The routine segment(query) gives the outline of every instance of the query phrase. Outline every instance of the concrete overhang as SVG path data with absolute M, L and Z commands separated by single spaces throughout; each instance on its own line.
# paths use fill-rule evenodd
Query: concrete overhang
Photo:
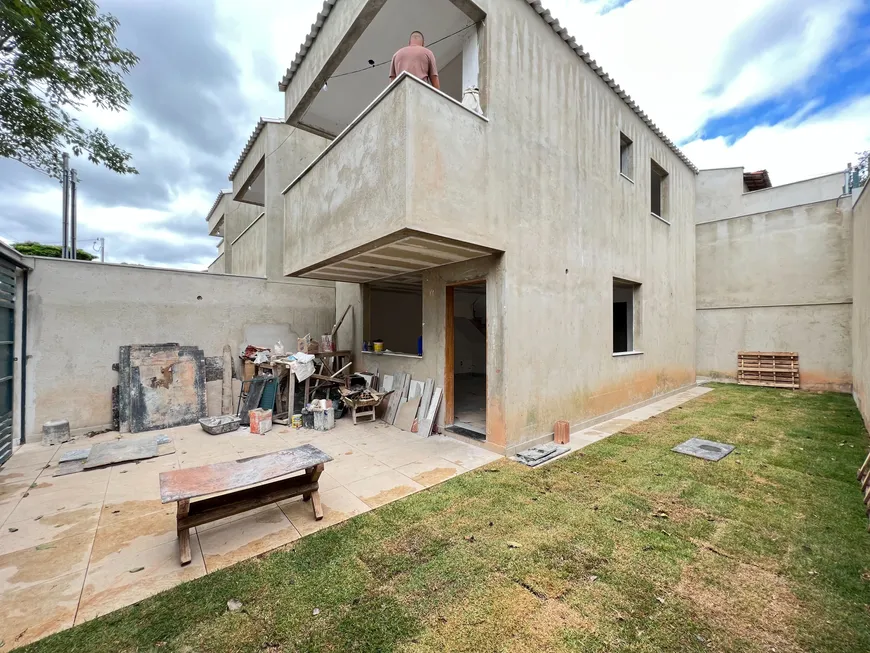
M 233 183 L 233 197 L 235 201 L 261 206 L 265 206 L 265 168 L 269 135 L 270 130 L 278 128 L 286 129 L 286 125 L 281 120 L 266 118 L 260 118 L 229 175 L 228 179 Z
M 210 236 L 218 236 L 223 237 L 225 233 L 226 216 L 231 199 L 232 191 L 220 191 L 217 196 L 206 218 L 208 225 L 208 232 Z
M 298 271 L 293 275 L 305 278 L 358 283 L 364 283 L 392 279 L 402 279 L 424 270 L 497 254 L 500 250 L 470 244 L 411 229 L 404 229 Z
M 409 74 L 403 73 L 284 190 L 285 236 L 284 275 L 339 281 L 369 282 L 503 252 L 505 237 L 487 203 L 488 169 L 486 155 L 487 119 Z

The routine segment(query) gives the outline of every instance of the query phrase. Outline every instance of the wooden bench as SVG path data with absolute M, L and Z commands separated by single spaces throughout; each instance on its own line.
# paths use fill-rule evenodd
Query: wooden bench
M 189 529 L 266 505 L 301 495 L 304 501 L 311 501 L 315 520 L 321 520 L 323 516 L 319 493 L 319 479 L 325 464 L 333 459 L 328 455 L 310 444 L 295 448 L 240 460 L 160 473 L 161 503 L 177 502 L 177 527 L 181 564 L 185 565 L 191 562 L 191 554 Z M 282 478 L 301 470 L 305 470 L 304 474 L 288 478 Z M 192 498 L 221 494 L 192 502 Z M 271 483 L 263 482 L 281 478 Z

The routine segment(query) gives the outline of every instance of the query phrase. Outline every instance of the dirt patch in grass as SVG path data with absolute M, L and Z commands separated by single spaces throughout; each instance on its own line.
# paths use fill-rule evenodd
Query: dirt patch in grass
M 795 641 L 795 620 L 802 607 L 785 578 L 765 569 L 722 557 L 706 549 L 700 553 L 694 563 L 685 567 L 678 584 L 673 588 L 676 594 L 692 603 L 699 616 L 727 641 L 735 645 L 739 643 L 750 646 L 750 650 L 800 653 L 805 650 Z

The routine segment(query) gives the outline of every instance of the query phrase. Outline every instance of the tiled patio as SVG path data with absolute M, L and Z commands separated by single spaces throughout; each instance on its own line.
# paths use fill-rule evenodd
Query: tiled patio
M 205 434 L 198 425 L 161 431 L 173 439 L 177 453 L 154 459 L 59 477 L 52 477 L 61 453 L 118 437 L 110 433 L 49 448 L 36 444 L 23 445 L 0 470 L 0 651 L 8 650 L 138 601 L 177 584 L 293 542 L 300 537 L 408 495 L 499 458 L 484 449 L 438 435 L 427 439 L 380 423 L 354 426 L 344 418 L 328 433 L 279 427 L 264 437 L 242 431 L 217 437 Z M 309 506 L 297 498 L 200 527 L 191 535 L 192 564 L 179 566 L 175 525 L 175 504 L 160 504 L 158 474 L 162 471 L 242 458 L 297 446 L 310 442 L 333 456 L 320 480 L 324 519 L 316 523 Z
M 23 445 L 0 470 L 0 651 L 6 651 L 138 601 L 176 585 L 290 543 L 303 536 L 431 486 L 501 457 L 482 448 L 439 435 L 426 439 L 380 423 L 354 426 L 345 418 L 327 433 L 278 427 L 264 437 L 241 431 L 221 436 L 208 436 L 197 425 L 161 431 L 174 440 L 175 454 L 134 463 L 59 477 L 52 476 L 62 452 L 120 437 L 111 433 L 50 448 L 37 444 Z M 158 474 L 162 471 L 242 458 L 306 444 L 312 443 L 334 457 L 320 478 L 324 520 L 315 522 L 309 505 L 293 499 L 197 528 L 191 535 L 192 564 L 179 566 L 175 524 L 175 504 L 162 505 L 159 496 Z M 571 435 L 571 449 L 576 450 L 710 391 L 699 386 Z

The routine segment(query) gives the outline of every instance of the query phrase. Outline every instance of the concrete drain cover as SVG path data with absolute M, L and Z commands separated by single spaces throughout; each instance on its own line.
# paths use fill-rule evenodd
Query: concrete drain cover
M 672 451 L 712 461 L 716 461 L 720 460 L 732 452 L 735 448 L 734 446 L 697 438 L 693 438 L 674 447 Z

